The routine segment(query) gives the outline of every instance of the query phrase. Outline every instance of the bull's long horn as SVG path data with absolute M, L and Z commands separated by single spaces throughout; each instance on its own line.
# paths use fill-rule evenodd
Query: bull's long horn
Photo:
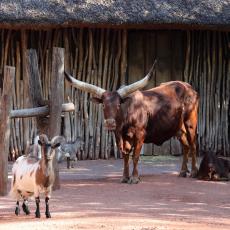
M 94 85 L 78 80 L 72 77 L 72 76 L 65 72 L 66 79 L 70 82 L 72 86 L 77 88 L 83 91 L 84 91 L 94 94 L 98 97 L 101 98 L 102 95 L 106 90 L 103 89 Z
M 151 68 L 148 74 L 142 79 L 132 84 L 126 86 L 122 88 L 117 91 L 122 98 L 123 98 L 137 90 L 138 90 L 146 86 L 152 76 L 155 65 L 157 61 L 156 59 L 154 62 L 154 63 Z

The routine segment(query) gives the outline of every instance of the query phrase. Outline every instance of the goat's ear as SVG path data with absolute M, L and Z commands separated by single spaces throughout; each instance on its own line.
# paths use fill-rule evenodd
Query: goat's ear
M 53 144 L 52 147 L 53 148 L 55 149 L 56 148 L 60 146 L 62 144 L 60 143 L 55 143 L 57 144 Z
M 42 143 L 39 139 L 38 141 L 38 144 L 41 145 L 42 145 Z
M 94 103 L 98 104 L 102 103 L 102 99 L 96 97 L 92 97 L 91 99 L 90 97 L 90 101 L 92 101 Z

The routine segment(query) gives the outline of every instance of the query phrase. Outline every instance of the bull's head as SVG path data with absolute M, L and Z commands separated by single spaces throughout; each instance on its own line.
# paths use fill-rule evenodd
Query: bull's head
M 106 90 L 94 85 L 84 82 L 78 80 L 74 78 L 67 73 L 65 71 L 65 75 L 67 79 L 71 84 L 72 86 L 84 91 L 91 93 L 95 95 L 92 99 L 93 102 L 97 103 L 101 103 L 103 104 L 104 120 L 105 127 L 109 130 L 115 130 L 116 128 L 116 119 L 119 113 L 120 109 L 122 103 L 124 103 L 128 96 L 130 94 L 137 90 L 138 90 L 146 86 L 153 73 L 154 67 L 156 63 L 156 59 L 148 74 L 142 79 L 132 84 L 125 86 L 121 88 L 116 91 L 106 91 Z

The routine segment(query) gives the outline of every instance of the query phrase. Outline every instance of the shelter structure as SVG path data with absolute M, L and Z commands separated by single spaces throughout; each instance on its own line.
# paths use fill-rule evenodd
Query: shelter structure
M 13 87 L 13 109 L 30 108 L 31 102 L 27 95 L 26 75 L 27 67 L 25 53 L 28 48 L 36 50 L 38 61 L 38 68 L 44 101 L 49 99 L 52 85 L 52 47 L 64 47 L 64 68 L 78 79 L 93 83 L 106 89 L 118 89 L 121 85 L 133 82 L 141 78 L 147 73 L 155 58 L 159 59 L 155 76 L 148 87 L 152 87 L 169 80 L 183 80 L 191 83 L 200 94 L 200 102 L 198 136 L 199 150 L 206 150 L 219 151 L 226 156 L 230 156 L 230 111 L 229 107 L 230 89 L 230 0 L 181 0 L 177 1 L 163 0 L 140 1 L 136 0 L 131 1 L 115 0 L 104 1 L 84 0 L 59 0 L 45 1 L 30 0 L 24 1 L 2 0 L 0 4 L 0 70 L 1 82 L 3 82 L 4 70 L 5 65 L 15 66 L 15 79 Z M 94 105 L 89 101 L 89 94 L 73 89 L 66 83 L 64 89 L 64 98 L 75 103 L 75 112 L 66 113 L 62 119 L 62 132 L 68 141 L 73 141 L 79 136 L 83 137 L 85 142 L 85 149 L 77 158 L 82 159 L 106 159 L 110 157 L 121 157 L 117 151 L 114 136 L 104 130 L 102 108 Z M 11 120 L 9 159 L 14 159 L 25 151 L 26 141 L 32 141 L 37 132 L 37 124 L 35 118 L 27 118 L 26 125 L 20 117 Z M 142 153 L 146 154 L 177 154 L 181 152 L 178 141 L 172 138 L 161 147 L 146 144 Z

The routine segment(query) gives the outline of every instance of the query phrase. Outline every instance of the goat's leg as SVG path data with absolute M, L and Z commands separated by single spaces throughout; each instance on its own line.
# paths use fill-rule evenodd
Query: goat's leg
M 66 158 L 67 162 L 67 169 L 70 169 L 70 157 L 69 156 Z
M 45 199 L 46 209 L 45 213 L 46 217 L 47 218 L 51 218 L 50 212 L 49 209 L 49 197 L 46 197 Z
M 29 215 L 30 213 L 28 206 L 28 200 L 26 199 L 24 199 L 22 206 L 23 210 L 26 215 Z
M 20 213 L 19 200 L 17 200 L 16 205 L 15 211 L 15 215 L 17 215 L 17 217 Z
M 35 217 L 38 218 L 40 218 L 40 207 L 39 206 L 40 200 L 39 196 L 37 197 L 35 197 L 36 205 Z

